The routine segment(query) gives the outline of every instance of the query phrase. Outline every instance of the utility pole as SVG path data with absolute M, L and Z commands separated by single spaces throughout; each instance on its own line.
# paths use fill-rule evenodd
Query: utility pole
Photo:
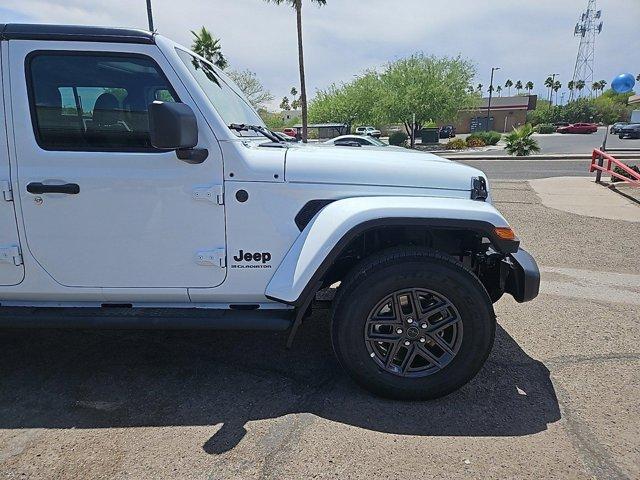
M 485 131 L 489 131 L 490 120 L 491 104 L 492 97 L 493 87 L 494 72 L 500 69 L 500 67 L 492 67 L 491 72 L 490 84 L 489 89 L 488 107 L 487 110 L 487 119 Z
M 153 32 L 154 30 L 153 18 L 152 11 L 151 0 L 146 0 L 147 8 L 148 23 L 149 31 Z
M 601 32 L 603 27 L 602 16 L 602 11 L 598 10 L 596 0 L 587 0 L 587 9 L 581 14 L 577 23 L 574 29 L 574 36 L 580 37 L 580 41 L 578 50 L 572 79 L 574 83 L 580 80 L 584 81 L 586 87 L 591 88 L 594 77 L 595 49 L 596 38 Z M 574 91 L 571 90 L 569 100 L 573 100 Z

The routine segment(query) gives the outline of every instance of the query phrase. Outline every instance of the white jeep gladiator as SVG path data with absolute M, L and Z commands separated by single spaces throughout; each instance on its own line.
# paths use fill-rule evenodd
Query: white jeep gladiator
M 268 129 L 231 79 L 204 59 L 166 38 L 146 31 L 76 26 L 0 24 L 0 268 L 0 327 L 176 328 L 289 330 L 288 343 L 313 308 L 331 307 L 333 345 L 339 362 L 358 383 L 379 394 L 402 399 L 431 399 L 458 389 L 477 373 L 492 348 L 495 326 L 493 303 L 505 292 L 524 303 L 538 294 L 539 272 L 534 259 L 523 250 L 504 217 L 493 207 L 487 182 L 481 171 L 425 153 L 384 149 L 331 149 L 283 142 Z M 330 305 L 316 294 L 330 286 L 338 287 Z

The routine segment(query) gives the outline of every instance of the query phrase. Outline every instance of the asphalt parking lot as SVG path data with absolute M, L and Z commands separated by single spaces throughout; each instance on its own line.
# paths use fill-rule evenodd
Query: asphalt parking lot
M 0 331 L 0 477 L 10 479 L 140 479 L 294 479 L 509 478 L 632 479 L 640 477 L 640 372 L 640 257 L 637 253 L 640 223 L 581 216 L 545 207 L 526 181 L 493 181 L 495 201 L 539 263 L 543 277 L 540 297 L 523 305 L 505 297 L 495 305 L 499 324 L 494 351 L 476 379 L 459 391 L 438 401 L 413 403 L 377 399 L 357 387 L 341 372 L 330 350 L 327 315 L 318 313 L 304 324 L 292 350 L 285 350 L 283 334 L 234 332 L 120 332 L 98 331 Z

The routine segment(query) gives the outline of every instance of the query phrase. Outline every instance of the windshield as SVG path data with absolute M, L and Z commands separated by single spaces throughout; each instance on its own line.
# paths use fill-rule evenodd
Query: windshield
M 388 146 L 387 144 L 373 137 L 368 138 L 368 140 L 373 144 L 377 146 Z
M 176 49 L 177 54 L 186 66 L 225 123 L 229 125 L 233 123 L 238 124 L 255 125 L 264 126 L 263 121 L 243 97 L 239 90 L 228 77 L 224 78 L 213 66 L 206 62 L 181 49 Z M 239 136 L 241 132 L 234 132 Z

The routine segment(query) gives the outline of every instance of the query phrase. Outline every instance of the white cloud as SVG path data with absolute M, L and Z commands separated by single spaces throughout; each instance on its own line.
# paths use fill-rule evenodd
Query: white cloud
M 544 94 L 542 83 L 548 74 L 558 72 L 564 85 L 572 75 L 578 41 L 571 32 L 581 10 L 587 5 L 585 0 L 541 0 L 520 3 L 501 1 L 454 0 L 447 2 L 416 0 L 368 0 L 365 6 L 363 0 L 328 0 L 328 5 L 320 9 L 306 1 L 304 6 L 305 54 L 310 92 L 336 81 L 347 81 L 364 69 L 382 65 L 391 60 L 418 51 L 440 55 L 461 55 L 475 61 L 478 66 L 478 81 L 488 86 L 490 66 L 500 66 L 495 83 L 503 83 L 506 78 L 534 82 L 539 93 Z M 262 0 L 153 0 L 155 24 L 161 33 L 187 45 L 192 41 L 189 31 L 204 25 L 221 38 L 225 53 L 234 67 L 254 70 L 275 96 L 282 97 L 297 81 L 297 49 L 294 13 L 290 8 L 266 3 Z M 1 21 L 22 21 L 26 18 L 36 22 L 95 24 L 146 28 L 145 0 L 4 0 L 0 9 Z M 610 81 L 617 74 L 626 71 L 640 73 L 640 2 L 636 0 L 599 1 L 603 10 L 604 29 L 598 40 L 596 55 L 596 78 Z

